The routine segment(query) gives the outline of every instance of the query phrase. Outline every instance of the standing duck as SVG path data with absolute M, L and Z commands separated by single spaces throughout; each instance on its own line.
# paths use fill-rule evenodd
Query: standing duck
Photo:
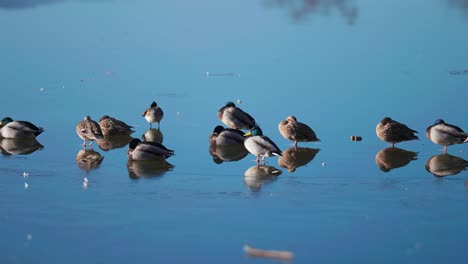
M 130 160 L 138 161 L 153 160 L 164 160 L 174 155 L 174 151 L 166 148 L 165 146 L 159 143 L 153 142 L 142 141 L 138 138 L 134 138 L 129 144 L 129 148 L 128 149 L 127 154 Z
M 405 125 L 394 120 L 388 117 L 384 117 L 381 121 L 376 127 L 376 134 L 381 140 L 385 142 L 392 143 L 392 148 L 396 144 L 404 141 L 415 140 L 419 140 L 417 136 L 413 133 L 418 133 L 418 132 L 410 128 Z
M 148 108 L 144 111 L 142 115 L 150 124 L 150 128 L 152 127 L 152 123 L 158 123 L 158 129 L 159 127 L 161 119 L 162 121 L 163 115 L 163 110 L 158 106 L 156 102 L 153 101 L 149 108 Z
M 34 138 L 41 134 L 44 131 L 43 128 L 37 126 L 27 121 L 13 121 L 13 119 L 9 117 L 4 117 L 0 123 L 0 136 L 4 138 Z
M 83 139 L 83 145 L 85 148 L 86 144 L 86 140 L 90 141 L 90 145 L 92 146 L 92 141 L 103 138 L 103 134 L 101 129 L 98 123 L 93 120 L 88 116 L 85 116 L 83 120 L 79 122 L 76 126 L 76 132 L 81 139 Z
M 234 129 L 252 129 L 257 125 L 255 119 L 247 113 L 241 109 L 235 106 L 234 102 L 228 102 L 227 104 L 218 110 L 217 115 L 218 119 L 221 121 L 227 126 Z
M 454 125 L 449 124 L 445 123 L 443 119 L 437 119 L 433 125 L 429 126 L 426 130 L 426 134 L 427 138 L 436 144 L 444 146 L 444 152 L 447 153 L 447 147 L 451 145 L 457 144 L 468 143 L 468 133 L 466 133 L 460 128 Z
M 289 140 L 294 141 L 294 147 L 297 148 L 297 142 L 308 142 L 321 141 L 317 137 L 315 132 L 307 125 L 303 123 L 297 121 L 296 116 L 288 116 L 287 118 L 279 123 L 278 128 L 280 133 L 284 138 Z
M 104 136 L 109 135 L 128 135 L 134 132 L 132 129 L 133 127 L 128 125 L 124 122 L 112 117 L 111 117 L 107 115 L 103 115 L 99 120 L 99 125 Z
M 282 152 L 278 147 L 271 139 L 266 136 L 264 136 L 262 130 L 257 126 L 243 136 L 248 136 L 244 141 L 244 145 L 247 150 L 252 154 L 256 156 L 256 161 L 258 166 L 260 160 L 259 157 L 262 156 L 263 165 L 265 165 L 265 157 L 278 156 L 282 156 Z

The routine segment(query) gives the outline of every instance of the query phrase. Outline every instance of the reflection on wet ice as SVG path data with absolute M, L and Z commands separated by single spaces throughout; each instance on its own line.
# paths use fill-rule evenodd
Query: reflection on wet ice
M 441 154 L 430 157 L 426 162 L 425 165 L 426 170 L 434 175 L 438 177 L 443 177 L 451 175 L 455 175 L 464 170 L 468 167 L 468 162 L 462 158 L 448 154 Z
M 376 163 L 380 169 L 384 172 L 388 172 L 393 169 L 403 167 L 407 165 L 412 161 L 417 159 L 418 152 L 409 151 L 395 147 L 389 147 L 384 149 L 383 149 L 376 154 L 375 159 Z

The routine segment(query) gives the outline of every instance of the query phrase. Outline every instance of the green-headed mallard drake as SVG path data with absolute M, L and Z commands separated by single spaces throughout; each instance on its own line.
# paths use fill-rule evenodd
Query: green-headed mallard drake
M 284 138 L 289 140 L 294 141 L 294 147 L 297 147 L 297 142 L 310 142 L 321 141 L 317 137 L 315 132 L 307 125 L 303 123 L 297 121 L 296 116 L 288 116 L 287 118 L 279 123 L 278 128 L 280 133 Z
M 210 144 L 214 144 L 218 146 L 230 146 L 234 145 L 243 144 L 244 142 L 244 134 L 242 131 L 235 129 L 225 128 L 221 126 L 216 126 L 213 131 L 209 138 L 209 140 Z
M 128 125 L 124 122 L 112 117 L 111 117 L 107 115 L 103 115 L 99 120 L 99 125 L 104 136 L 109 135 L 121 135 L 126 134 L 128 135 L 134 132 L 133 127 Z
M 86 146 L 86 140 L 90 141 L 90 145 L 92 145 L 92 141 L 103 138 L 103 134 L 100 127 L 98 123 L 93 120 L 88 116 L 85 116 L 83 120 L 79 122 L 76 126 L 76 132 L 81 139 L 83 139 L 83 146 Z
M 418 133 L 418 132 L 410 128 L 405 125 L 394 120 L 388 117 L 384 117 L 381 121 L 376 127 L 376 133 L 379 138 L 383 141 L 390 143 L 392 143 L 392 148 L 397 143 L 405 141 L 414 140 L 420 140 L 414 133 Z
M 468 143 L 468 133 L 466 133 L 460 128 L 454 125 L 449 124 L 445 123 L 443 119 L 437 119 L 433 125 L 429 126 L 426 130 L 426 134 L 427 138 L 436 144 L 444 146 L 444 152 L 447 153 L 447 147 L 451 145 L 457 144 Z
M 249 152 L 257 157 L 256 159 L 257 165 L 260 161 L 259 157 L 262 156 L 263 165 L 265 162 L 265 157 L 278 156 L 282 156 L 282 152 L 278 147 L 271 139 L 266 136 L 264 136 L 262 130 L 257 126 L 244 135 L 248 137 L 244 141 L 244 146 Z
M 9 117 L 5 117 L 0 123 L 0 136 L 4 138 L 34 138 L 41 134 L 44 130 L 44 129 L 35 125 L 30 122 L 26 121 L 15 121 Z
M 138 160 L 163 160 L 170 157 L 174 155 L 174 151 L 166 148 L 165 146 L 159 143 L 142 141 L 138 138 L 134 138 L 129 144 L 129 147 L 127 153 L 129 159 L 137 161 Z
M 152 123 L 158 123 L 158 128 L 163 117 L 163 110 L 158 106 L 156 102 L 153 101 L 149 108 L 144 111 L 142 115 L 150 124 L 150 128 L 152 127 Z
M 235 106 L 234 102 L 228 102 L 227 104 L 218 110 L 217 115 L 218 119 L 224 123 L 224 124 L 230 128 L 237 129 L 252 129 L 257 125 L 255 119 L 247 113 L 241 109 Z

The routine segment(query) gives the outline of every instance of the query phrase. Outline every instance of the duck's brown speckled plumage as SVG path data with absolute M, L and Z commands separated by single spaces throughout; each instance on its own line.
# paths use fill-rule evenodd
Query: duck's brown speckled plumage
M 390 143 L 394 146 L 394 144 L 405 141 L 414 140 L 420 139 L 414 134 L 418 132 L 401 123 L 394 120 L 386 116 L 376 127 L 376 133 L 379 138 L 383 141 Z
M 163 110 L 158 106 L 156 102 L 153 101 L 149 108 L 148 108 L 143 112 L 142 116 L 146 119 L 149 124 L 150 122 L 150 127 L 152 127 L 152 123 L 158 123 L 158 128 L 159 126 L 164 114 L 163 115 Z
M 102 131 L 103 135 L 111 135 L 126 134 L 130 134 L 134 132 L 132 129 L 133 127 L 128 125 L 124 122 L 115 118 L 105 115 L 99 119 L 99 125 Z
M 297 146 L 297 142 L 308 142 L 321 141 L 317 137 L 315 132 L 307 125 L 303 123 L 297 121 L 296 116 L 288 116 L 287 118 L 279 123 L 278 128 L 281 135 L 285 138 L 289 140 L 294 141 L 294 145 Z
M 88 116 L 85 116 L 83 120 L 79 122 L 76 126 L 76 131 L 78 135 L 84 141 L 82 146 L 86 146 L 86 140 L 90 141 L 90 146 L 92 143 L 92 141 L 103 138 L 103 135 L 100 127 L 98 123 L 93 120 Z
M 252 129 L 257 125 L 255 119 L 247 113 L 238 107 L 237 108 L 233 102 L 228 102 L 227 104 L 218 110 L 217 115 L 218 119 L 230 128 L 237 129 Z

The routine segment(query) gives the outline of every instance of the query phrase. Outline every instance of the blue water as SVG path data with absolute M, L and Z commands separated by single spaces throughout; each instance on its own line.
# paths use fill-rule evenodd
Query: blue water
M 264 249 L 290 250 L 295 254 L 294 263 L 342 263 L 346 262 L 381 263 L 465 263 L 468 211 L 467 172 L 463 168 L 446 177 L 437 177 L 426 169 L 426 162 L 444 151 L 425 137 L 425 129 L 439 117 L 468 131 L 467 109 L 464 95 L 468 82 L 468 35 L 464 34 L 468 23 L 468 2 L 463 0 L 399 1 L 217 1 L 156 3 L 152 1 L 0 1 L 1 115 L 32 122 L 46 130 L 36 139 L 44 148 L 25 155 L 3 155 L 0 159 L 0 263 L 266 263 L 275 261 L 247 256 L 242 249 L 245 244 Z M 214 127 L 221 124 L 215 112 L 227 102 L 240 100 L 240 107 L 255 117 L 265 133 L 284 151 L 293 146 L 277 132 L 278 123 L 291 114 L 311 126 L 322 141 L 315 143 L 299 143 L 300 147 L 309 148 L 307 163 L 289 171 L 279 165 L 277 157 L 267 158 L 267 164 L 276 176 L 245 177 L 246 172 L 256 174 L 254 156 L 250 154 L 236 161 L 215 162 L 210 152 L 208 138 Z M 127 167 L 127 146 L 105 151 L 94 144 L 94 148 L 104 159 L 96 168 L 82 169 L 75 160 L 81 149 L 82 140 L 76 135 L 75 126 L 86 114 L 97 120 L 106 113 L 135 127 L 134 137 L 140 138 L 150 127 L 141 115 L 154 99 L 165 112 L 160 128 L 164 144 L 177 154 L 158 167 Z M 379 152 L 390 146 L 375 136 L 375 126 L 385 116 L 389 116 L 418 131 L 420 140 L 397 144 L 397 148 L 413 152 L 416 159 L 403 161 L 385 173 L 375 162 Z M 454 161 L 445 166 L 454 169 L 457 158 L 468 159 L 466 144 L 448 147 Z M 349 141 L 352 135 L 362 136 L 362 142 Z

